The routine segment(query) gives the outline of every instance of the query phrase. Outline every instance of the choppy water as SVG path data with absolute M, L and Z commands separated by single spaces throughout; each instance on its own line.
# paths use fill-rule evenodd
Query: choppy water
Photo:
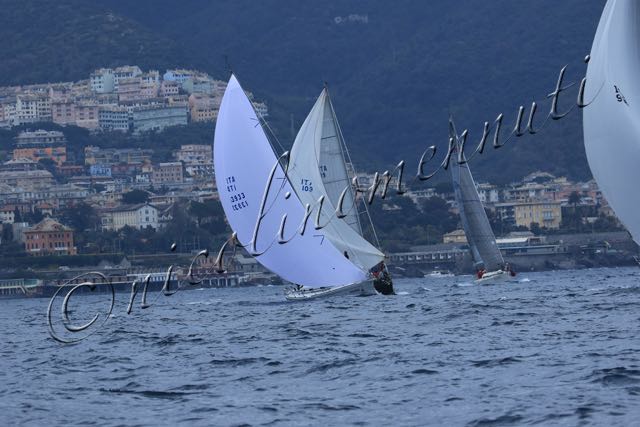
M 474 426 L 530 425 L 638 425 L 640 418 L 640 269 L 602 269 L 598 270 L 521 274 L 519 283 L 488 286 L 471 285 L 471 278 L 435 278 L 399 281 L 397 297 L 340 298 L 310 303 L 284 303 L 279 287 L 191 291 L 160 299 L 151 309 L 125 314 L 128 295 L 118 294 L 113 318 L 93 337 L 76 345 L 60 345 L 49 338 L 46 326 L 46 299 L 0 301 L 0 425 L 153 425 L 449 425 Z M 88 307 L 106 299 L 92 295 L 73 301 Z

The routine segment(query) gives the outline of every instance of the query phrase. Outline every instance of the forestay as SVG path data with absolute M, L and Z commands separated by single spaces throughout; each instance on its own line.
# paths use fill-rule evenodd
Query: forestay
M 640 3 L 636 0 L 609 0 L 606 5 L 597 30 L 588 67 L 585 102 L 593 102 L 583 110 L 583 119 L 585 148 L 590 167 L 599 187 L 618 217 L 627 228 L 636 242 L 640 244 L 640 192 L 638 188 L 640 181 Z
M 327 230 L 314 230 L 312 217 L 303 236 L 296 230 L 304 219 L 305 210 L 280 166 L 251 104 L 237 80 L 232 76 L 224 94 L 216 123 L 214 147 L 214 161 L 217 185 L 223 207 L 231 228 L 236 232 L 241 243 L 249 248 L 260 212 L 261 203 L 269 182 L 270 174 L 275 165 L 275 173 L 267 198 L 262 221 L 256 239 L 257 260 L 267 268 L 288 281 L 310 287 L 337 286 L 361 282 L 367 279 L 368 274 L 348 260 L 327 236 Z M 294 236 L 288 243 L 278 244 L 278 233 L 283 215 L 287 215 L 284 239 Z
M 341 151 L 338 153 L 340 142 L 336 136 L 335 122 L 331 125 L 327 125 L 329 120 L 334 121 L 331 105 L 327 105 L 326 89 L 324 90 L 300 129 L 291 151 L 288 174 L 295 191 L 303 204 L 317 205 L 318 198 L 325 196 L 321 212 L 320 223 L 325 225 L 324 231 L 333 244 L 354 263 L 366 271 L 384 260 L 384 255 L 376 248 L 363 238 L 353 225 L 336 216 L 335 211 L 340 195 L 345 188 L 350 188 L 351 182 L 346 178 L 346 171 Z M 345 213 L 350 206 L 354 210 L 352 195 L 350 199 L 346 198 L 342 208 Z M 330 192 L 323 179 L 322 173 L 329 178 Z M 322 148 L 325 143 L 330 144 L 328 149 Z
M 468 163 L 458 164 L 457 156 L 453 156 L 450 165 L 455 198 L 460 212 L 461 221 L 470 247 L 476 268 L 483 266 L 486 271 L 493 271 L 502 269 L 504 265 L 504 260 L 496 242 L 495 236 L 492 230 L 469 168 Z M 450 121 L 450 136 L 457 141 L 457 135 L 452 123 Z

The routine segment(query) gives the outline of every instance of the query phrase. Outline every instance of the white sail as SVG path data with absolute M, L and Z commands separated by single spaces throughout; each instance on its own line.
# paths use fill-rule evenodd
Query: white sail
M 288 174 L 295 191 L 303 204 L 316 204 L 320 196 L 325 196 L 320 223 L 327 224 L 324 230 L 327 236 L 336 247 L 352 261 L 361 268 L 367 271 L 384 260 L 384 255 L 366 240 L 349 224 L 342 219 L 335 216 L 336 205 L 329 196 L 320 171 L 322 146 L 324 135 L 331 136 L 331 133 L 325 135 L 325 130 L 332 132 L 331 128 L 326 126 L 327 114 L 332 114 L 331 110 L 326 108 L 326 91 L 323 91 L 301 128 L 294 142 L 291 152 Z M 341 189 L 340 193 L 351 183 L 347 181 Z M 325 163 L 326 168 L 339 166 Z M 346 213 L 346 205 L 342 210 Z M 344 160 L 341 167 L 344 168 Z
M 638 188 L 640 181 L 640 3 L 636 0 L 609 0 L 606 5 L 597 30 L 588 67 L 585 102 L 594 101 L 583 110 L 583 119 L 585 148 L 591 170 L 601 190 L 618 217 L 627 228 L 636 242 L 640 244 L 640 192 Z
M 345 155 L 343 151 L 343 143 L 334 111 L 326 88 L 321 94 L 313 109 L 322 109 L 322 132 L 320 148 L 319 167 L 320 174 L 328 197 L 334 206 L 337 206 L 344 189 L 348 189 L 344 197 L 342 210 L 346 216 L 342 219 L 353 228 L 359 235 L 363 235 L 354 193 L 346 165 Z
M 231 228 L 236 232 L 241 243 L 250 246 L 260 212 L 261 202 L 267 186 L 272 169 L 276 166 L 276 171 L 274 176 L 256 241 L 257 260 L 267 268 L 288 281 L 310 287 L 338 286 L 365 281 L 368 277 L 368 272 L 356 266 L 328 239 L 326 230 L 314 230 L 312 217 L 303 236 L 295 232 L 304 217 L 305 210 L 280 166 L 251 104 L 236 78 L 232 76 L 226 89 L 220 108 L 215 129 L 214 160 L 216 181 L 222 205 Z M 286 214 L 285 240 L 295 235 L 289 243 L 279 244 L 277 240 L 282 217 Z

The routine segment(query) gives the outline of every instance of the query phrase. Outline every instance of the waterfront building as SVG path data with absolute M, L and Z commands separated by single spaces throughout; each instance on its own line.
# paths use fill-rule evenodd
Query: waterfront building
M 532 224 L 536 223 L 541 227 L 552 229 L 559 229 L 562 219 L 562 211 L 561 207 L 562 203 L 558 201 L 536 201 L 522 202 L 514 204 L 514 212 L 516 225 L 531 228 Z
M 447 233 L 443 235 L 443 243 L 446 244 L 452 243 L 459 244 L 464 244 L 468 243 L 465 232 L 461 229 L 458 229 L 451 232 Z
M 74 246 L 74 237 L 72 229 L 59 223 L 51 218 L 46 218 L 33 227 L 23 231 L 25 242 L 25 248 L 28 254 L 33 256 L 52 255 L 76 255 L 76 249 Z
M 159 131 L 167 127 L 182 125 L 187 125 L 187 109 L 180 106 L 142 106 L 133 108 L 132 117 L 132 124 L 134 133 L 149 131 Z
M 138 229 L 143 229 L 150 227 L 157 230 L 159 226 L 159 210 L 156 206 L 146 203 L 133 205 L 125 205 L 114 208 L 103 210 L 101 213 L 101 218 L 102 230 L 111 231 L 116 231 L 126 226 Z

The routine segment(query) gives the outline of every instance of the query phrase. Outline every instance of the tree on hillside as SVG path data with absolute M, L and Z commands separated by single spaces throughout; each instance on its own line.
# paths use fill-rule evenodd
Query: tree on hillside
M 100 222 L 100 219 L 93 207 L 83 202 L 81 202 L 71 206 L 67 207 L 61 210 L 60 215 L 60 221 L 64 224 L 80 232 L 87 230 L 96 230 Z
M 146 203 L 149 199 L 149 195 L 146 191 L 140 190 L 133 190 L 123 194 L 122 201 L 125 204 L 133 204 Z

